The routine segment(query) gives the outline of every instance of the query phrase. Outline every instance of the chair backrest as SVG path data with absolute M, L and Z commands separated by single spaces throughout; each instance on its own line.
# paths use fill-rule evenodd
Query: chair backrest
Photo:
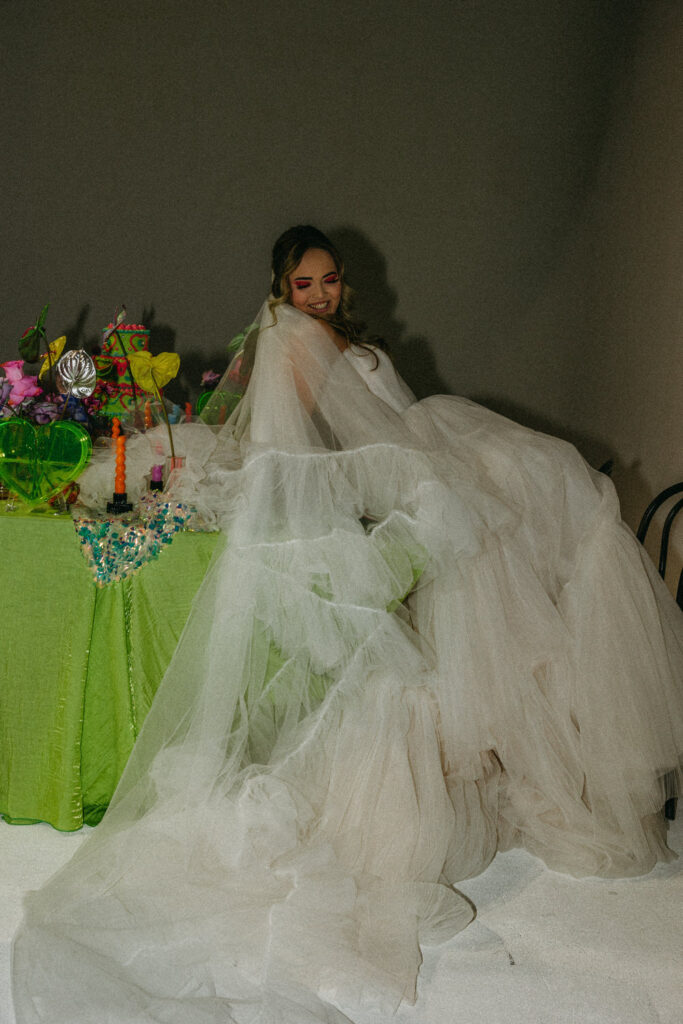
M 672 485 L 665 489 L 656 496 L 647 508 L 641 520 L 636 534 L 639 541 L 644 543 L 647 532 L 654 516 L 658 509 L 668 500 L 683 491 L 683 482 Z M 667 514 L 663 525 L 660 543 L 658 570 L 660 575 L 664 578 L 667 564 L 669 544 L 672 527 L 677 515 L 683 508 L 683 497 L 672 505 Z M 676 595 L 676 601 L 683 610 L 683 569 L 679 577 Z

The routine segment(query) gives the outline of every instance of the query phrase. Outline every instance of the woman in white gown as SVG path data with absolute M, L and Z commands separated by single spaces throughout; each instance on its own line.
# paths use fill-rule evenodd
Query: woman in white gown
M 466 400 L 439 396 L 417 403 L 383 351 L 363 344 L 348 313 L 341 259 L 324 235 L 304 226 L 285 233 L 274 249 L 273 292 L 239 359 L 243 378 L 252 372 L 244 397 L 221 433 L 195 497 L 218 518 L 228 541 L 212 565 L 109 811 L 66 868 L 29 899 L 14 950 L 14 996 L 19 1024 L 200 1024 L 226 1021 L 295 1024 L 353 1020 L 355 1006 L 391 1009 L 414 997 L 421 943 L 441 942 L 469 923 L 474 910 L 453 885 L 485 868 L 497 850 L 521 845 L 555 869 L 578 875 L 634 875 L 669 857 L 661 805 L 676 790 L 683 740 L 683 632 L 680 613 L 620 516 L 611 482 L 590 469 L 570 445 L 518 426 Z

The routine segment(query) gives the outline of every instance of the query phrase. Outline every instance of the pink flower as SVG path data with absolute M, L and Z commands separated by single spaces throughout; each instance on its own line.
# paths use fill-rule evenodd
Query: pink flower
M 24 360 L 11 360 L 0 364 L 5 369 L 6 379 L 12 384 L 9 399 L 10 406 L 17 406 L 25 399 L 42 394 L 42 390 L 37 383 L 37 376 L 23 375 Z
M 15 382 L 19 380 L 23 375 L 23 360 L 11 360 L 0 364 L 5 370 L 5 374 L 8 380 Z

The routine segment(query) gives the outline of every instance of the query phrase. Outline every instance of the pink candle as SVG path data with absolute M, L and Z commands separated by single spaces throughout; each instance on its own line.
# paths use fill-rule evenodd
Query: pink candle
M 153 465 L 151 473 L 150 488 L 151 491 L 159 491 L 163 490 L 163 465 Z

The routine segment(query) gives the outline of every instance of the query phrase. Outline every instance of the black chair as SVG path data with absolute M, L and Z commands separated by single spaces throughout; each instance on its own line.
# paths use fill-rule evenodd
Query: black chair
M 665 489 L 656 496 L 647 508 L 641 520 L 636 534 L 639 541 L 644 543 L 647 532 L 655 514 L 662 505 L 671 498 L 683 491 L 683 481 Z M 672 505 L 667 514 L 663 525 L 660 543 L 658 569 L 660 576 L 664 578 L 666 570 L 670 537 L 673 524 L 678 514 L 683 508 L 683 497 Z M 665 802 L 665 815 L 668 820 L 675 820 L 677 799 L 673 797 Z M 683 611 L 683 569 L 678 580 L 676 594 L 676 602 Z

